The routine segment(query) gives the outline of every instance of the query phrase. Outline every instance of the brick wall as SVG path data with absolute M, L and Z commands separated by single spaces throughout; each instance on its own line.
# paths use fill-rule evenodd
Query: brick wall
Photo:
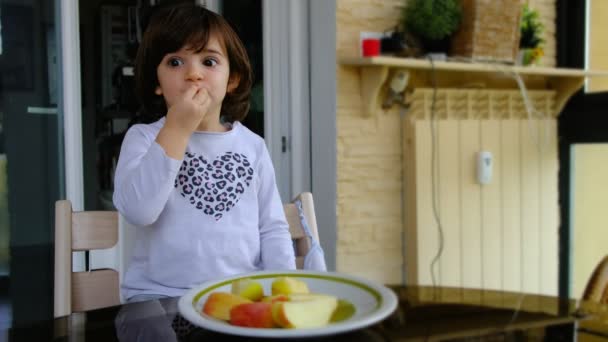
M 338 65 L 337 72 L 337 235 L 337 271 L 360 275 L 386 283 L 401 282 L 403 275 L 403 246 L 402 241 L 403 219 L 402 211 L 403 179 L 402 164 L 401 119 L 397 108 L 385 112 L 379 107 L 375 116 L 364 117 L 360 94 L 360 82 L 358 69 Z M 401 0 L 337 0 L 337 58 L 359 56 L 359 32 L 364 31 L 383 31 L 392 29 L 398 23 L 402 5 L 406 3 Z M 555 0 L 530 0 L 530 5 L 541 10 L 547 33 L 546 54 L 542 64 L 555 65 L 555 43 L 553 37 L 555 30 Z
M 337 176 L 338 180 L 337 189 L 337 267 L 339 271 L 356 274 L 387 283 L 401 282 L 403 265 L 401 235 L 402 229 L 402 158 L 400 117 L 397 111 L 385 113 L 379 109 L 379 114 L 369 118 L 362 117 L 358 69 L 338 66 L 337 85 Z M 337 0 L 337 58 L 359 55 L 359 31 L 385 31 L 394 26 L 399 17 L 401 0 Z

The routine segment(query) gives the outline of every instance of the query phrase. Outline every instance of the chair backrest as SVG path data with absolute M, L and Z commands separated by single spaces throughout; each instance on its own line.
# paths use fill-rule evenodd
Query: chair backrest
M 316 217 L 314 208 L 313 195 L 309 192 L 302 192 L 290 203 L 284 204 L 284 209 L 290 232 L 294 245 L 296 257 L 296 267 L 301 270 L 303 267 L 304 258 L 310 249 L 312 245 L 311 241 L 306 235 L 299 216 L 299 212 L 295 203 L 298 199 L 302 205 L 302 210 L 309 228 L 314 239 L 319 240 Z
M 120 304 L 119 293 L 119 280 L 118 271 L 111 269 L 106 269 L 82 272 L 72 272 L 72 252 L 111 248 L 118 242 L 118 214 L 114 211 L 93 211 L 73 212 L 71 202 L 67 200 L 60 200 L 55 203 L 55 245 L 54 262 L 55 266 L 54 279 L 54 317 L 66 316 L 74 312 L 91 310 Z
M 586 286 L 582 299 L 587 301 L 604 304 L 608 304 L 608 255 L 601 260 L 595 268 Z
M 120 304 L 119 277 L 119 272 L 112 269 L 105 269 L 82 272 L 72 272 L 72 251 L 86 251 L 110 248 L 117 244 L 119 231 L 119 214 L 115 211 L 91 211 L 73 212 L 70 200 L 60 200 L 55 203 L 55 268 L 54 293 L 54 317 L 66 316 L 73 312 L 85 311 Z M 313 237 L 319 241 L 313 198 L 310 192 L 300 193 L 291 203 L 284 204 L 284 209 L 290 232 L 294 244 L 297 268 L 302 270 L 304 258 L 312 246 L 311 241 L 306 235 L 299 216 L 299 212 L 295 203 L 298 199 L 302 205 L 302 210 L 307 223 Z

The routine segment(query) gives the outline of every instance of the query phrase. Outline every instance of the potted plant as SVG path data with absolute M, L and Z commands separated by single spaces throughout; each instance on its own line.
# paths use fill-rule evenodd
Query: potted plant
M 450 39 L 452 35 L 459 27 L 462 14 L 461 6 L 459 0 L 409 0 L 403 10 L 402 15 L 403 25 L 404 29 L 418 39 L 423 48 L 427 52 L 440 52 L 447 53 L 450 46 Z
M 520 38 L 519 49 L 520 47 L 519 60 L 520 64 L 524 65 L 528 65 L 537 63 L 544 53 L 542 45 L 545 41 L 542 37 L 544 30 L 544 26 L 540 19 L 539 11 L 530 8 L 527 4 L 523 4 L 520 28 Z

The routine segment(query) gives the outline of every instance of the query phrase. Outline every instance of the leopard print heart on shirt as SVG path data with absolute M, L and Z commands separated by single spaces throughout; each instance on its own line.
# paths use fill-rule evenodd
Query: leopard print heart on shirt
M 241 195 L 251 183 L 254 171 L 249 161 L 244 154 L 229 152 L 217 157 L 213 161 L 209 161 L 202 156 L 186 151 L 185 157 L 175 180 L 175 186 L 183 197 L 188 199 L 195 208 L 201 210 L 207 215 L 211 216 L 218 220 L 227 212 L 238 203 Z

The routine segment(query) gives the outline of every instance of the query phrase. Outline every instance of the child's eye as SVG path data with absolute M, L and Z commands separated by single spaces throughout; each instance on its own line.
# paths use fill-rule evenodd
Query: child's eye
M 173 67 L 175 67 L 183 65 L 183 61 L 180 59 L 176 57 L 172 57 L 168 60 L 167 64 Z
M 217 65 L 217 60 L 213 58 L 206 58 L 203 62 L 204 65 L 207 66 L 211 67 Z

